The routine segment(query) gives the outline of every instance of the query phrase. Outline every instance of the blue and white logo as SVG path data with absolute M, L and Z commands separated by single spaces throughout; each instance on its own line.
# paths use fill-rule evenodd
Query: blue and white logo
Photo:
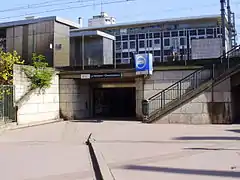
M 136 58 L 136 65 L 137 69 L 140 69 L 138 70 L 143 69 L 145 68 L 147 63 L 146 58 L 142 55 L 137 55 Z
M 152 54 L 151 53 L 147 53 L 145 54 L 137 54 L 134 56 L 135 62 L 136 73 L 137 75 L 144 74 L 152 74 L 153 70 Z

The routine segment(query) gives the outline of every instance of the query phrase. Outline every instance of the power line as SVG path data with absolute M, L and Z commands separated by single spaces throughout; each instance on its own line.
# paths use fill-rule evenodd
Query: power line
M 126 2 L 135 1 L 137 0 L 118 0 L 116 1 L 111 1 L 100 3 L 89 4 L 85 5 L 77 6 L 73 6 L 61 8 L 54 9 L 42 11 L 39 12 L 27 13 L 14 16 L 9 16 L 0 18 L 1 19 L 6 19 L 20 17 L 25 16 L 36 15 L 46 13 L 58 11 L 68 10 L 82 8 L 89 7 L 95 5 L 95 6 L 104 5 L 114 4 Z
M 0 12 L 7 12 L 19 10 L 26 9 L 34 9 L 40 7 L 44 7 L 43 5 L 47 6 L 51 5 L 49 6 L 54 5 L 59 5 L 63 3 L 51 4 L 55 2 L 59 2 L 70 1 L 68 0 L 54 0 L 52 1 L 46 1 L 39 3 L 30 4 L 22 6 L 19 6 L 12 8 L 0 10 Z M 76 0 L 79 2 L 84 2 L 93 1 L 95 0 Z

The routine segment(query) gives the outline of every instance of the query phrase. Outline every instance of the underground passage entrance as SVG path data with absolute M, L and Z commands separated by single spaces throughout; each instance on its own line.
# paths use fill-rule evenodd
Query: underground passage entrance
M 232 90 L 232 101 L 233 117 L 233 124 L 240 124 L 240 85 L 233 87 Z
M 93 94 L 94 103 L 93 106 L 93 113 L 94 117 L 115 118 L 135 118 L 136 116 L 136 92 L 135 88 L 131 87 L 126 87 L 122 88 L 98 88 L 94 89 Z

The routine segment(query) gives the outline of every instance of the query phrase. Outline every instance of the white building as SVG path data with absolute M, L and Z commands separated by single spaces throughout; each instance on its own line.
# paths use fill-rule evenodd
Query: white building
M 113 17 L 108 16 L 108 14 L 104 12 L 101 12 L 101 14 L 96 16 L 92 16 L 94 17 L 88 20 L 88 26 L 91 27 L 101 26 L 108 25 L 116 24 L 116 19 Z

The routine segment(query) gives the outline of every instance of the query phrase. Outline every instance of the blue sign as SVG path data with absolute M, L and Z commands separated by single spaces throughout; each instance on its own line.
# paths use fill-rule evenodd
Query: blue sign
M 151 53 L 148 53 L 144 54 L 137 54 L 134 56 L 135 62 L 136 73 L 137 75 L 142 74 L 150 74 L 150 76 L 153 72 L 153 57 Z

